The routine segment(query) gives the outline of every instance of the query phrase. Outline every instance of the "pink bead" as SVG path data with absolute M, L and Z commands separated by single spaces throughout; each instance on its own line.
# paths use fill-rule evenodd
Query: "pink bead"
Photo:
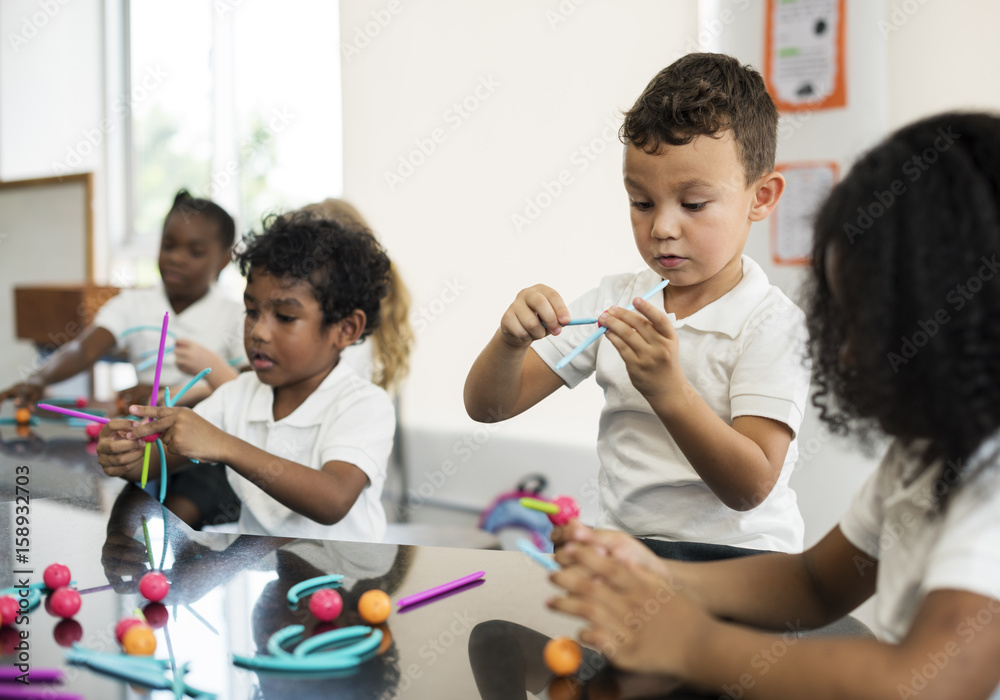
M 166 607 L 161 603 L 157 602 L 153 602 L 147 604 L 142 610 L 143 615 L 146 619 L 146 621 L 152 628 L 157 629 L 164 627 L 169 622 L 169 613 Z
M 170 586 L 164 574 L 158 571 L 151 571 L 144 575 L 140 581 L 139 588 L 141 595 L 151 602 L 158 602 L 165 598 L 169 590 Z
M 155 434 L 149 435 L 142 438 L 146 443 L 152 443 L 156 441 L 156 440 L 160 438 L 160 434 Z
M 327 588 L 318 590 L 310 597 L 309 608 L 313 615 L 323 622 L 328 622 L 333 620 L 338 617 L 343 608 L 343 601 L 340 595 L 335 590 Z
M 13 626 L 19 610 L 19 605 L 16 599 L 10 596 L 2 596 L 0 599 L 0 625 L 5 626 Z
M 88 404 L 88 398 L 81 396 L 75 399 L 75 406 L 79 408 L 85 408 Z
M 115 636 L 120 644 L 124 635 L 132 626 L 143 624 L 142 621 L 136 618 L 124 618 L 118 622 L 115 628 Z
M 53 628 L 53 636 L 55 640 L 60 646 L 69 647 L 83 639 L 83 629 L 79 622 L 73 619 L 63 619 Z
M 72 618 L 79 610 L 81 606 L 81 598 L 78 592 L 72 589 L 63 587 L 56 590 L 51 594 L 49 602 L 49 607 L 52 613 L 61 618 Z
M 68 586 L 71 580 L 71 574 L 69 568 L 64 565 L 57 563 L 53 563 L 46 568 L 43 574 L 43 580 L 47 588 L 54 591 L 56 589 Z
M 578 518 L 579 514 L 579 507 L 573 498 L 566 496 L 560 496 L 551 501 L 560 508 L 558 513 L 549 515 L 550 521 L 555 525 L 560 527 L 564 525 L 572 519 Z
M 86 436 L 92 441 L 97 441 L 103 425 L 99 423 L 88 423 L 84 428 Z

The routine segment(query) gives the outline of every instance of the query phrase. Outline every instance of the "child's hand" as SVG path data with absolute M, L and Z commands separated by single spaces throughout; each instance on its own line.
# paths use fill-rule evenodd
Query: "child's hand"
M 99 463 L 106 475 L 125 478 L 137 478 L 141 471 L 145 443 L 140 440 L 135 440 L 130 437 L 130 433 L 135 425 L 134 421 L 127 419 L 111 419 L 101 430 L 96 448 Z
M 212 368 L 214 372 L 221 365 L 225 365 L 226 361 L 214 352 L 190 340 L 184 339 L 177 339 L 174 352 L 178 369 L 189 375 L 195 375 L 207 368 Z
M 533 341 L 544 337 L 549 334 L 558 335 L 561 331 L 563 325 L 571 320 L 570 314 L 562 298 L 555 290 L 543 285 L 536 285 L 521 291 L 501 319 L 500 333 L 504 341 L 513 348 L 523 348 L 529 346 Z
M 671 394 L 680 395 L 678 389 L 686 383 L 679 361 L 679 344 L 678 337 L 665 312 L 655 304 L 637 297 L 633 302 L 636 310 L 630 311 L 620 307 L 612 307 L 599 317 L 599 322 L 607 328 L 607 338 L 619 352 L 625 364 L 632 384 L 650 403 L 658 396 Z
M 573 548 L 581 544 L 593 547 L 597 552 L 610 557 L 624 564 L 635 564 L 664 577 L 669 575 L 667 563 L 636 538 L 622 531 L 610 530 L 597 530 L 590 528 L 574 519 L 561 528 L 554 528 L 551 537 L 556 549 L 555 560 L 561 564 L 571 565 L 575 560 L 572 555 Z M 569 552 L 564 552 L 571 543 L 578 543 L 569 548 Z
M 28 406 L 33 407 L 42 398 L 44 390 L 44 385 L 30 381 L 16 384 L 3 391 L 0 391 L 0 404 L 7 399 L 13 399 L 16 406 L 21 407 Z
M 133 423 L 129 438 L 136 439 L 158 433 L 167 451 L 186 458 L 209 462 L 223 462 L 224 450 L 229 436 L 188 408 L 174 407 L 153 407 L 138 405 L 132 405 L 129 410 L 132 415 L 142 418 L 153 418 L 152 422 Z
M 625 670 L 658 673 L 683 678 L 685 669 L 685 653 L 691 650 L 692 642 L 713 623 L 711 616 L 686 595 L 673 578 L 660 576 L 634 563 L 624 564 L 589 545 L 574 544 L 561 552 L 564 568 L 550 576 L 551 581 L 566 591 L 566 595 L 548 601 L 550 608 L 581 618 L 590 624 L 580 633 L 580 640 L 602 651 L 614 666 Z

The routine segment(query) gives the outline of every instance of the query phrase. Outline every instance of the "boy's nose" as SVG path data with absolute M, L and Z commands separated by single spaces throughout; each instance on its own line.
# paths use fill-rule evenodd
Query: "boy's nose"
M 676 224 L 672 219 L 666 215 L 662 215 L 654 218 L 651 234 L 654 237 L 660 239 L 668 239 L 677 237 L 677 231 Z

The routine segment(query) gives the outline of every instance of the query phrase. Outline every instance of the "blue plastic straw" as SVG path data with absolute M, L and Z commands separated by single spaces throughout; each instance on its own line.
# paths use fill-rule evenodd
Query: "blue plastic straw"
M 143 331 L 151 331 L 160 332 L 162 327 L 152 326 L 136 326 L 127 329 L 120 334 L 119 339 L 133 333 Z M 176 340 L 177 336 L 173 331 L 168 330 L 167 335 Z
M 565 324 L 566 326 L 594 324 L 598 322 L 598 318 L 580 318 L 578 319 L 574 319 Z
M 532 543 L 525 539 L 519 539 L 516 544 L 522 552 L 526 554 L 532 559 L 547 569 L 552 571 L 556 571 L 560 570 L 560 565 L 544 553 L 537 549 Z
M 189 390 L 202 378 L 211 372 L 211 368 L 206 368 L 193 377 L 178 393 L 172 400 L 165 396 L 167 407 L 173 407 L 182 398 L 185 393 Z
M 556 370 L 562 369 L 607 331 L 606 327 L 599 328 L 590 336 L 561 359 L 555 366 Z M 662 280 L 659 284 L 641 297 L 643 300 L 647 300 L 667 286 L 670 280 Z M 630 304 L 625 308 L 628 310 L 634 310 L 634 304 Z

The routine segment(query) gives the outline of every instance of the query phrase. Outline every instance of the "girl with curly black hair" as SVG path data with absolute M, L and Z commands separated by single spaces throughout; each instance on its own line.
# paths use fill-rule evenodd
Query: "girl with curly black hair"
M 110 422 L 98 445 L 99 461 L 107 474 L 134 480 L 141 474 L 142 436 L 159 432 L 175 466 L 180 458 L 227 464 L 229 480 L 242 504 L 238 527 L 241 533 L 378 542 L 384 535 L 387 520 L 380 500 L 395 428 L 394 408 L 385 391 L 362 378 L 339 359 L 343 350 L 379 328 L 381 303 L 390 288 L 390 264 L 385 252 L 366 228 L 348 220 L 329 220 L 301 212 L 267 218 L 263 234 L 248 236 L 236 258 L 246 278 L 244 344 L 253 371 L 225 384 L 195 409 L 132 407 L 132 414 L 156 419 L 138 426 L 124 419 Z
M 825 421 L 836 430 L 893 439 L 881 465 L 861 489 L 841 523 L 802 555 L 769 554 L 704 565 L 659 560 L 622 533 L 596 532 L 577 525 L 555 536 L 563 544 L 556 558 L 565 568 L 552 577 L 568 593 L 550 604 L 589 622 L 580 639 L 613 652 L 612 663 L 622 668 L 660 673 L 698 688 L 739 698 L 1000 698 L 1000 357 L 1000 116 L 950 112 L 901 128 L 859 161 L 818 212 L 808 310 L 817 404 Z M 799 639 L 798 629 L 826 626 L 877 593 L 875 611 L 879 639 Z M 748 626 L 786 632 L 779 637 L 752 630 Z

